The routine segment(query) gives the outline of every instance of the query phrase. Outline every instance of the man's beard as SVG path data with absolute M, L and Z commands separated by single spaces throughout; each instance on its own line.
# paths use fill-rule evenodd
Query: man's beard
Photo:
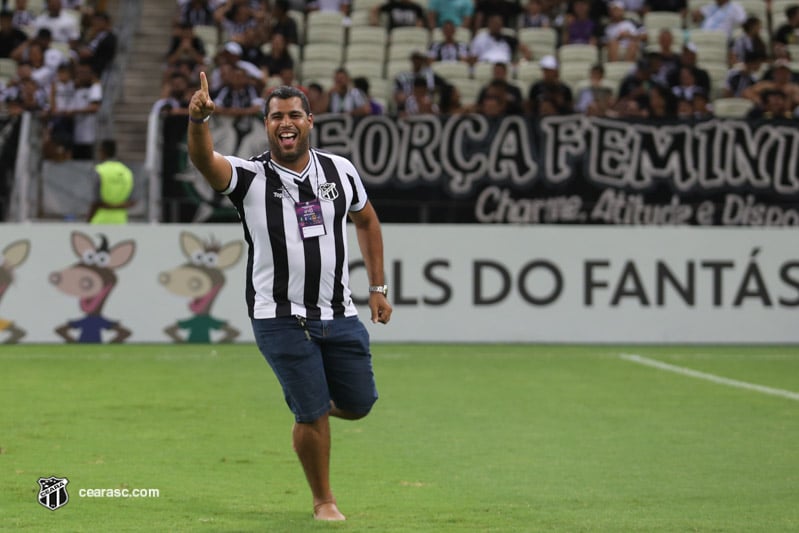
M 272 153 L 272 158 L 279 162 L 291 163 L 295 162 L 308 152 L 310 144 L 309 137 L 305 137 L 304 139 L 298 141 L 294 148 L 291 152 L 284 151 L 277 138 L 277 141 L 270 149 Z

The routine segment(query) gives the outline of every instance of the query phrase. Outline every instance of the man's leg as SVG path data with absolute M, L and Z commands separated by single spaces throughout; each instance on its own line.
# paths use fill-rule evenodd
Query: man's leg
M 313 495 L 314 517 L 318 520 L 338 521 L 347 519 L 338 509 L 330 487 L 329 476 L 330 454 L 330 433 L 329 416 L 325 414 L 311 423 L 295 423 L 293 430 L 293 445 L 301 463 Z

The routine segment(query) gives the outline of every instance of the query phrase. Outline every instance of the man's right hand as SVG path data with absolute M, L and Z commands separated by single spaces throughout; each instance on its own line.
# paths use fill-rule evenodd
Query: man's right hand
M 191 117 L 197 120 L 202 120 L 213 113 L 215 109 L 215 105 L 209 94 L 207 78 L 204 72 L 200 72 L 200 81 L 201 85 L 199 89 L 193 94 L 189 104 L 189 113 Z

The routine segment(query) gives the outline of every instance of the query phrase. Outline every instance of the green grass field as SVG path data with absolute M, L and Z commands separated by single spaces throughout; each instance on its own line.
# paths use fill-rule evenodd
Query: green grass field
M 799 402 L 795 397 L 774 395 L 652 368 L 619 357 L 630 353 L 721 377 L 799 393 L 799 347 L 594 347 L 499 345 L 374 345 L 374 360 L 381 398 L 370 416 L 358 422 L 333 421 L 333 488 L 348 522 L 336 524 L 313 523 L 308 489 L 290 443 L 291 417 L 272 372 L 253 346 L 163 345 L 83 346 L 30 346 L 0 347 L 0 529 L 22 531 L 444 532 L 635 531 L 771 532 L 799 530 Z M 67 476 L 70 501 L 54 512 L 37 503 L 38 477 Z M 159 498 L 80 498 L 80 488 L 157 488 Z

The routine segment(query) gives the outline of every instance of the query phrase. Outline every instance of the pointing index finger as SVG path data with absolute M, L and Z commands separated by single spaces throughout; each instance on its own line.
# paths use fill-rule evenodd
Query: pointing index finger
M 200 74 L 201 90 L 207 95 L 209 94 L 207 78 L 206 77 L 205 72 L 200 72 Z

